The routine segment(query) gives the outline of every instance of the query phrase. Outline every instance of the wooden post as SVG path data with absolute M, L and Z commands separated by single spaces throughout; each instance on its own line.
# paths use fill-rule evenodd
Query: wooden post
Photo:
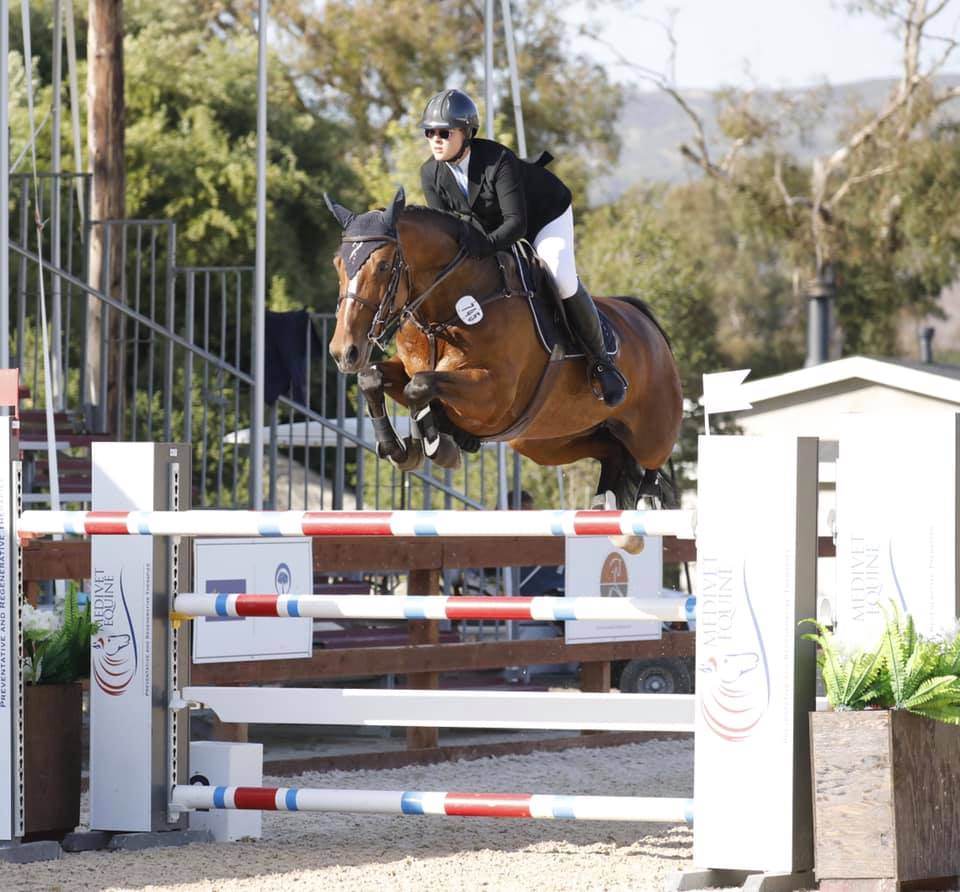
M 596 662 L 581 662 L 581 691 L 586 692 L 609 693 L 611 686 L 611 665 L 609 661 L 600 661 Z M 579 732 L 584 735 L 598 733 L 590 729 Z
M 598 662 L 585 662 L 581 664 L 581 691 L 586 692 L 592 692 L 609 693 L 611 686 L 611 669 L 609 661 L 602 661 Z
M 123 0 L 89 0 L 88 49 L 88 145 L 92 176 L 90 220 L 119 219 L 125 217 L 125 113 L 123 57 Z M 87 299 L 86 366 L 88 392 L 81 396 L 85 404 L 98 406 L 108 429 L 113 430 L 124 379 L 122 330 L 124 322 L 116 312 L 110 314 L 109 356 L 101 356 L 103 313 L 103 304 L 93 295 Z M 96 289 L 105 288 L 106 294 L 122 300 L 121 231 L 117 226 L 112 233 L 110 257 L 104 258 L 106 227 L 92 226 L 89 250 L 89 283 Z M 108 364 L 108 393 L 98 393 L 103 362 Z M 105 264 L 110 273 L 104 276 Z
M 212 733 L 211 739 L 215 741 L 247 743 L 249 740 L 249 725 L 246 723 L 229 723 L 223 722 L 215 715 L 213 715 Z
M 408 577 L 408 591 L 417 594 L 439 595 L 440 573 L 439 569 L 411 570 Z M 408 623 L 409 644 L 439 644 L 439 625 L 437 621 L 415 620 Z M 407 749 L 416 749 L 437 747 L 439 742 L 438 728 L 407 728 Z M 439 672 L 425 672 L 407 673 L 407 687 L 411 689 L 439 689 Z

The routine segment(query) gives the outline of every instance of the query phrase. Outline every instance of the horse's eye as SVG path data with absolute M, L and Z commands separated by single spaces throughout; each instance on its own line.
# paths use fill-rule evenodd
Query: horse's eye
M 389 264 L 384 260 L 383 260 L 378 263 L 378 271 L 383 273 L 387 272 L 389 268 Z

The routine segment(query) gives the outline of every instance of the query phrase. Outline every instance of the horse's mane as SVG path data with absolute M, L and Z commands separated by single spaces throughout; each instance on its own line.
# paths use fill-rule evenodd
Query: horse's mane
M 402 218 L 422 218 L 428 225 L 432 225 L 458 242 L 462 225 L 461 218 L 450 212 L 417 205 L 407 205 L 402 214 Z

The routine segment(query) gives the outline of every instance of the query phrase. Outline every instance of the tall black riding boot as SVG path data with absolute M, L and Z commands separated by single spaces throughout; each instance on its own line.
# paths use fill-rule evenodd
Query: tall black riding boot
M 577 293 L 563 301 L 569 323 L 584 349 L 586 354 L 590 379 L 595 392 L 609 407 L 616 407 L 624 401 L 627 384 L 626 380 L 612 363 L 607 354 L 596 305 L 582 283 L 578 282 Z

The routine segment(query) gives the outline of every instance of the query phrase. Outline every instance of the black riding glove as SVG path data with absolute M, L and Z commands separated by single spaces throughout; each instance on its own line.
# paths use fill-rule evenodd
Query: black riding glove
M 484 258 L 495 253 L 495 249 L 488 237 L 469 221 L 465 220 L 461 223 L 460 245 L 470 257 Z

